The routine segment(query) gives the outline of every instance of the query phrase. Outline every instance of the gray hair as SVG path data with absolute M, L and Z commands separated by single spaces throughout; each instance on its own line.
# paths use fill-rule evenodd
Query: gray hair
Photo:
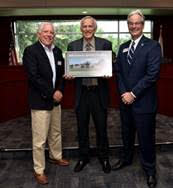
M 37 32 L 39 33 L 42 32 L 43 29 L 45 25 L 51 25 L 54 31 L 55 31 L 54 25 L 50 22 L 41 22 L 39 25 Z
M 82 18 L 80 22 L 80 29 L 82 29 L 83 24 L 86 19 L 91 19 L 93 22 L 95 31 L 97 28 L 97 24 L 96 19 L 95 19 L 91 16 L 86 16 Z
M 128 23 L 131 16 L 136 14 L 140 16 L 141 17 L 141 21 L 144 25 L 145 20 L 145 16 L 143 14 L 141 10 L 137 9 L 138 10 L 131 11 L 128 15 L 127 19 Z

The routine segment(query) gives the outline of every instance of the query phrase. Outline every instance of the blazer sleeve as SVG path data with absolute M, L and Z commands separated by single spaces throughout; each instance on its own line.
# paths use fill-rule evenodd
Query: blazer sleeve
M 124 80 L 122 76 L 122 71 L 124 71 L 120 68 L 122 67 L 121 63 L 121 59 L 123 54 L 122 53 L 122 46 L 120 46 L 116 61 L 115 65 L 113 66 L 115 66 L 114 71 L 115 69 L 116 78 L 118 90 L 120 94 L 121 95 L 126 92 L 126 88 L 123 80 Z
M 112 51 L 112 43 L 109 41 L 105 40 L 106 42 L 106 44 L 104 50 L 108 50 Z
M 41 96 L 46 99 L 47 98 L 52 98 L 53 94 L 53 90 L 50 86 L 47 81 L 46 82 L 42 76 L 41 76 L 39 71 L 38 70 L 38 56 L 36 54 L 35 50 L 31 47 L 27 47 L 24 51 L 23 60 L 23 64 L 28 76 L 29 84 L 30 84 L 36 89 L 40 92 Z
M 62 55 L 62 51 L 58 48 L 57 49 L 57 56 L 59 57 L 54 58 L 59 60 L 56 60 L 61 62 L 61 65 L 57 65 L 59 64 L 56 62 L 56 66 L 57 72 L 56 70 L 57 75 L 56 84 L 56 90 L 60 90 L 62 92 L 64 91 L 65 83 L 65 78 L 64 80 L 63 76 L 65 72 L 65 67 L 64 62 L 65 64 L 64 59 Z
M 67 47 L 67 51 L 74 51 L 73 48 L 73 46 L 70 42 Z
M 154 85 L 152 84 L 155 84 L 159 76 L 160 69 L 161 57 L 161 48 L 159 43 L 155 41 L 151 47 L 148 53 L 146 66 L 147 66 L 146 72 L 143 78 L 139 80 L 135 86 L 135 87 L 132 88 L 132 91 L 136 97 L 137 97 L 143 93 L 145 89 L 149 88 L 150 87 Z

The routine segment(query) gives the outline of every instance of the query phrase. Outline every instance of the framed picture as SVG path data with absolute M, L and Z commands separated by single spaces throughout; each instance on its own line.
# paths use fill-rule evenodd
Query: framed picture
M 67 53 L 66 51 L 65 62 L 66 60 L 65 67 L 65 74 L 74 76 L 75 77 L 95 77 L 112 76 L 112 51 L 68 51 Z

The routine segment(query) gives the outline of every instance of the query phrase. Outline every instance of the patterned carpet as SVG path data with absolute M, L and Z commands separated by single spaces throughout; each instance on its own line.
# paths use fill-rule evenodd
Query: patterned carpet
M 77 160 L 76 156 L 72 154 L 74 150 L 68 149 L 64 151 L 64 156 L 70 160 L 70 167 L 61 167 L 51 164 L 46 161 L 46 173 L 49 178 L 49 184 L 44 186 L 46 188 L 147 188 L 145 174 L 141 167 L 137 150 L 135 152 L 134 161 L 132 165 L 119 171 L 113 171 L 109 174 L 104 174 L 101 168 L 101 166 L 95 155 L 92 155 L 90 163 L 86 166 L 82 172 L 78 173 L 74 173 L 73 170 Z M 33 176 L 33 170 L 31 146 L 31 130 L 30 117 L 28 116 L 14 119 L 0 124 L 0 188 L 39 188 L 43 187 L 36 182 Z M 157 148 L 157 177 L 158 181 L 157 188 L 172 188 L 173 182 L 173 144 L 167 145 L 160 145 Z M 63 110 L 62 117 L 62 122 L 63 144 L 64 148 L 77 148 L 77 143 L 76 118 L 73 110 Z M 157 143 L 173 143 L 173 118 L 158 114 L 157 118 L 156 139 Z M 121 145 L 121 141 L 119 112 L 113 109 L 109 109 L 108 116 L 108 128 L 109 142 L 111 146 L 117 146 Z M 113 164 L 118 157 L 119 148 L 111 148 L 110 163 Z M 93 147 L 95 144 L 95 132 L 92 120 L 91 122 L 90 129 L 90 142 Z M 10 151 L 3 151 L 3 148 L 12 149 L 12 152 Z M 17 151 L 13 150 L 13 149 L 17 149 Z
M 0 149 L 6 148 L 15 149 L 26 149 L 31 148 L 31 125 L 30 116 L 25 116 L 27 117 L 22 117 L 11 120 L 0 124 Z M 75 114 L 73 110 L 62 110 L 62 132 L 63 148 L 76 147 L 78 146 L 77 139 L 77 132 L 76 119 Z M 157 115 L 156 134 L 156 143 L 160 144 L 161 143 L 173 143 L 173 117 L 168 117 L 164 115 L 159 114 Z M 118 146 L 122 144 L 121 135 L 121 129 L 120 124 L 119 111 L 112 109 L 108 109 L 108 134 L 110 146 Z M 90 145 L 94 147 L 95 145 L 95 129 L 91 118 L 90 125 Z
M 0 158 L 0 188 L 56 188 L 149 188 L 146 184 L 146 178 L 140 164 L 139 158 L 135 155 L 134 163 L 130 166 L 119 171 L 113 171 L 109 174 L 104 174 L 98 161 L 94 156 L 89 164 L 85 167 L 83 171 L 79 173 L 74 173 L 73 169 L 76 163 L 76 159 L 70 158 L 70 167 L 64 167 L 56 166 L 47 162 L 46 163 L 46 173 L 49 179 L 49 184 L 44 186 L 38 185 L 33 176 L 32 161 L 31 156 L 30 158 L 26 157 L 21 158 L 5 159 Z M 173 149 L 168 151 L 157 151 L 157 177 L 158 181 L 157 188 L 173 188 Z M 110 161 L 112 165 L 115 161 L 115 156 L 113 156 Z

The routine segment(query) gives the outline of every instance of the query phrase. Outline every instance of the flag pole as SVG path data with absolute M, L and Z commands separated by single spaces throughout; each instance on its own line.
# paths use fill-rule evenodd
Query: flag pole
M 160 25 L 160 31 L 159 38 L 159 42 L 161 47 L 162 57 L 164 57 L 163 43 L 163 38 L 162 33 L 163 27 L 164 26 Z

